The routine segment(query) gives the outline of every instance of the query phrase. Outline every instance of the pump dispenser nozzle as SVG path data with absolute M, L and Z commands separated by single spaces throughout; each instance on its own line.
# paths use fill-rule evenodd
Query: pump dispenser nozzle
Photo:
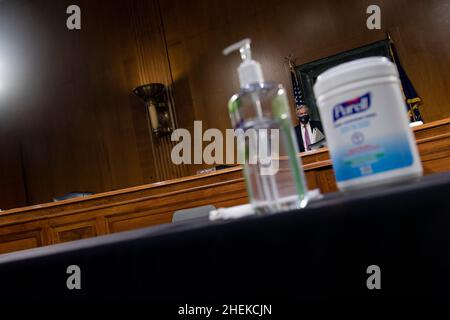
M 251 39 L 247 38 L 236 43 L 231 45 L 223 50 L 223 54 L 226 55 L 230 54 L 231 52 L 239 50 L 241 57 L 243 61 L 238 68 L 239 79 L 241 88 L 245 88 L 251 84 L 264 82 L 264 79 L 260 63 L 252 59 L 251 48 Z

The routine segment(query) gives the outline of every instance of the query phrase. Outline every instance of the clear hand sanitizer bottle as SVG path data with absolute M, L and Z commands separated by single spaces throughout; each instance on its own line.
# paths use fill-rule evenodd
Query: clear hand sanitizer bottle
M 231 121 L 237 134 L 238 161 L 243 164 L 249 198 L 256 212 L 261 213 L 271 213 L 305 207 L 307 203 L 307 185 L 299 156 L 298 146 L 291 119 L 289 105 L 285 90 L 281 84 L 270 82 L 265 82 L 260 64 L 251 57 L 250 39 L 245 39 L 232 45 L 224 50 L 222 54 L 227 55 L 234 51 L 239 51 L 243 61 L 239 67 L 238 71 L 241 88 L 240 92 L 232 96 L 228 105 Z

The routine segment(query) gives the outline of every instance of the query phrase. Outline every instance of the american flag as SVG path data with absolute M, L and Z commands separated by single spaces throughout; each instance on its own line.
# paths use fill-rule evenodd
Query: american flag
M 295 70 L 291 70 L 291 76 L 293 87 L 293 89 L 295 100 L 296 107 L 297 106 L 305 105 L 304 96 L 301 88 L 300 87 L 299 83 L 297 80 L 296 73 L 295 75 Z
M 305 104 L 303 92 L 300 86 L 295 70 L 296 59 L 294 58 L 293 54 L 289 54 L 289 55 L 285 57 L 285 63 L 287 63 L 291 75 L 291 79 L 293 88 L 295 103 L 297 107 Z
M 401 82 L 401 86 L 405 100 L 408 112 L 410 118 L 410 122 L 420 121 L 424 122 L 419 109 L 423 105 L 423 101 L 416 91 L 403 66 L 401 65 L 397 51 L 391 38 L 388 33 L 388 37 L 390 48 L 390 54 L 393 61 L 396 64 Z

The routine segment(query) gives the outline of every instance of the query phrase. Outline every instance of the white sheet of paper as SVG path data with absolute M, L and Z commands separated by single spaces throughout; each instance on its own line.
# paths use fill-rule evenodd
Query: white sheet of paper
M 324 134 L 318 129 L 316 128 L 313 129 L 312 138 L 312 144 L 313 144 L 325 138 Z

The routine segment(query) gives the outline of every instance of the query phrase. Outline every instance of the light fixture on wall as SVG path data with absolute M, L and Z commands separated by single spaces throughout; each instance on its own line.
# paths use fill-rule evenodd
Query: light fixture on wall
M 167 91 L 167 89 L 162 83 L 150 83 L 138 87 L 133 90 L 133 93 L 141 99 L 145 104 L 150 125 L 153 133 L 158 137 L 171 134 L 174 128 L 173 117 L 171 113 Z

